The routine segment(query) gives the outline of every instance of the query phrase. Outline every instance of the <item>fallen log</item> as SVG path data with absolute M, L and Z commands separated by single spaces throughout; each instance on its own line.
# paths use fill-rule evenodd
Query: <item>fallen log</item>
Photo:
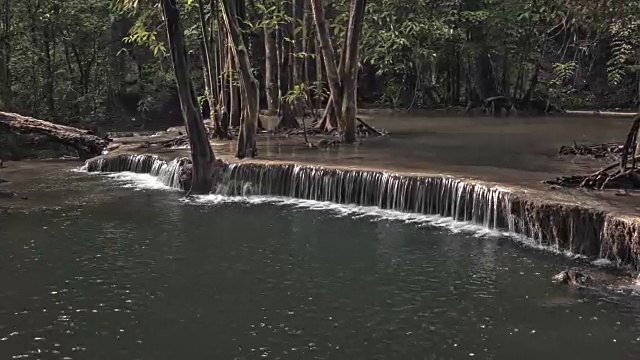
M 589 110 L 567 110 L 565 114 L 574 115 L 585 115 L 600 116 L 623 117 L 633 117 L 638 114 L 634 112 L 619 112 L 611 111 Z
M 374 128 L 368 124 L 358 117 L 357 116 L 357 121 L 366 131 L 360 130 L 362 131 L 359 132 L 364 133 L 368 132 L 374 135 L 380 136 L 384 136 L 384 133 Z
M 46 137 L 48 140 L 65 145 L 76 150 L 80 159 L 86 159 L 101 154 L 108 144 L 109 140 L 96 135 L 90 130 L 86 130 L 58 124 L 13 113 L 0 112 L 0 132 L 41 135 Z

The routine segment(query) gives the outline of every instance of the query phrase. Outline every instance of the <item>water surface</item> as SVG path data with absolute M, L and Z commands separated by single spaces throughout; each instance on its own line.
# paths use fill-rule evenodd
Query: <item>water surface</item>
M 306 202 L 231 201 L 220 196 L 185 202 L 179 193 L 160 189 L 137 190 L 128 182 L 99 175 L 67 173 L 43 178 L 32 194 L 44 207 L 33 208 L 20 207 L 0 213 L 0 358 L 147 359 L 209 358 L 218 359 L 457 359 L 461 358 L 504 359 L 576 358 L 585 359 L 636 359 L 640 357 L 640 311 L 636 297 L 576 290 L 551 284 L 550 276 L 574 262 L 563 256 L 528 248 L 506 237 L 478 235 L 476 230 L 454 232 L 451 227 L 434 224 L 433 219 L 415 218 L 407 224 L 399 214 L 378 212 L 376 216 L 365 216 L 356 209 Z

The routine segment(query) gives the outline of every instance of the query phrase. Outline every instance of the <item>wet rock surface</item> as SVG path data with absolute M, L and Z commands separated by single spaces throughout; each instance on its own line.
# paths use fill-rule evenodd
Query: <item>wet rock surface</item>
M 572 268 L 563 271 L 553 277 L 554 282 L 562 284 L 568 284 L 578 286 L 587 286 L 593 282 L 593 278 L 587 274 L 578 269 Z

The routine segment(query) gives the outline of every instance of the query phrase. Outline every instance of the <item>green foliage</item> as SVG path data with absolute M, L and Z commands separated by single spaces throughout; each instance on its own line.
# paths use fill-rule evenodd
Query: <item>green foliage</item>
M 489 59 L 496 93 L 521 95 L 527 90 L 536 65 L 541 64 L 538 89 L 555 100 L 577 106 L 627 104 L 637 101 L 638 77 L 640 70 L 640 2 L 563 0 L 368 0 L 359 50 L 362 68 L 374 75 L 377 88 L 360 87 L 360 95 L 368 95 L 381 106 L 407 107 L 413 104 L 435 106 L 437 102 L 457 104 L 477 87 L 476 67 L 480 59 Z M 0 40 L 0 54 L 10 53 L 8 78 L 0 78 L 0 104 L 14 111 L 64 122 L 109 126 L 134 123 L 158 122 L 167 112 L 175 87 L 158 0 L 21 0 L 12 2 L 10 32 L 4 33 L 4 26 L 0 26 L 0 39 L 10 38 L 9 47 Z M 284 41 L 293 42 L 303 30 L 302 21 L 285 14 L 285 0 L 247 1 L 248 14 L 244 25 L 252 40 L 247 44 L 256 76 L 264 76 L 264 61 L 253 37 L 286 25 L 293 25 L 293 34 L 286 34 Z M 195 84 L 202 89 L 201 38 L 198 1 L 178 0 Z M 348 21 L 349 0 L 327 0 L 325 4 L 336 52 L 342 48 Z M 327 87 L 299 83 L 284 97 L 288 101 L 298 102 L 327 97 Z M 213 30 L 216 49 L 224 41 L 217 33 L 219 9 L 212 9 L 205 0 L 205 17 Z M 304 51 L 292 46 L 295 59 L 315 59 L 313 47 Z M 220 77 L 231 77 L 233 85 L 239 85 L 237 71 L 221 72 Z M 0 76 L 4 67 L 4 56 L 0 56 Z M 431 96 L 435 91 L 440 97 Z

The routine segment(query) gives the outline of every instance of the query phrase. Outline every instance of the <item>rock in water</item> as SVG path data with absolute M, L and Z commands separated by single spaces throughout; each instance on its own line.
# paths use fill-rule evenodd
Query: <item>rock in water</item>
M 0 198 L 14 198 L 19 196 L 15 193 L 7 190 L 0 190 Z
M 557 283 L 574 285 L 581 286 L 585 286 L 592 282 L 592 277 L 574 268 L 567 270 L 563 271 L 553 277 L 553 281 Z

